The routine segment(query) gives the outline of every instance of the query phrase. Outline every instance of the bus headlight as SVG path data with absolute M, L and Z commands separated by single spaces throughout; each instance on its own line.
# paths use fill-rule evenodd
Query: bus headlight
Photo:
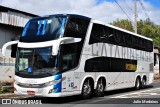
M 48 82 L 44 84 L 44 87 L 54 85 L 52 84 L 56 84 L 62 81 L 61 80 L 61 79 L 57 80 L 55 80 Z

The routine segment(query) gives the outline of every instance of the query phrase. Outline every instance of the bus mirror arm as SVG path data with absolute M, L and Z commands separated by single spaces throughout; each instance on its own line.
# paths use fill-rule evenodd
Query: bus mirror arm
M 12 42 L 8 42 L 3 45 L 2 50 L 2 55 L 5 56 L 5 54 L 7 47 L 15 44 L 18 44 L 18 41 L 10 41 Z
M 81 40 L 81 38 L 65 37 L 63 38 L 61 38 L 55 41 L 53 46 L 52 49 L 52 55 L 57 55 L 59 50 L 59 46 L 62 44 L 66 44 L 80 42 Z
M 79 42 L 81 41 L 81 38 L 77 38 L 69 37 L 65 37 L 61 42 L 60 44 L 66 44 Z

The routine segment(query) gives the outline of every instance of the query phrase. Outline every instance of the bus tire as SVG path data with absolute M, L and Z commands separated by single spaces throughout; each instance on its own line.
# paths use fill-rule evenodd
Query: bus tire
M 139 77 L 137 77 L 135 84 L 135 89 L 138 90 L 140 89 L 141 85 L 141 81 Z
M 146 84 L 146 81 L 144 77 L 141 82 L 141 87 L 142 89 L 145 88 Z
M 103 97 L 104 96 L 104 92 L 105 86 L 104 82 L 102 78 L 100 78 L 97 83 L 96 89 L 94 94 L 95 94 L 96 97 Z
M 91 79 L 86 79 L 83 84 L 82 88 L 81 97 L 83 99 L 88 99 L 92 97 L 93 86 L 91 85 L 93 85 L 90 80 Z

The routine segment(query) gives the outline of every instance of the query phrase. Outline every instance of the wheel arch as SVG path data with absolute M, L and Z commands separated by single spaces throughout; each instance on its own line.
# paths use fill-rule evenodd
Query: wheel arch
M 142 75 L 138 74 L 135 76 L 134 85 L 136 82 L 137 78 L 139 78 L 141 82 L 141 76 Z
M 142 80 L 143 78 L 147 83 L 147 76 L 145 74 L 142 76 Z
M 136 83 L 136 79 L 139 78 L 141 81 L 141 75 L 139 74 L 138 73 L 135 77 L 135 81 Z
M 94 78 L 92 75 L 87 75 L 89 76 L 85 76 L 82 80 L 80 87 L 81 92 L 82 90 L 82 88 L 84 83 L 86 79 L 90 79 L 93 83 L 93 89 L 94 87 L 94 81 L 95 83 Z

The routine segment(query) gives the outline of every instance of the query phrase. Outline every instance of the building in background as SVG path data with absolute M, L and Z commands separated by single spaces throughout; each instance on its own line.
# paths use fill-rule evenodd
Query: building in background
M 0 51 L 1 51 L 2 46 L 7 42 L 8 42 L 17 38 L 21 35 L 23 28 L 29 19 L 33 18 L 38 16 L 30 13 L 29 13 L 14 9 L 2 6 L 0 6 Z M 10 57 L 11 52 L 10 47 L 9 48 L 6 53 L 6 55 L 4 58 L 0 52 L 0 83 L 11 83 L 13 80 L 14 71 L 15 59 Z

